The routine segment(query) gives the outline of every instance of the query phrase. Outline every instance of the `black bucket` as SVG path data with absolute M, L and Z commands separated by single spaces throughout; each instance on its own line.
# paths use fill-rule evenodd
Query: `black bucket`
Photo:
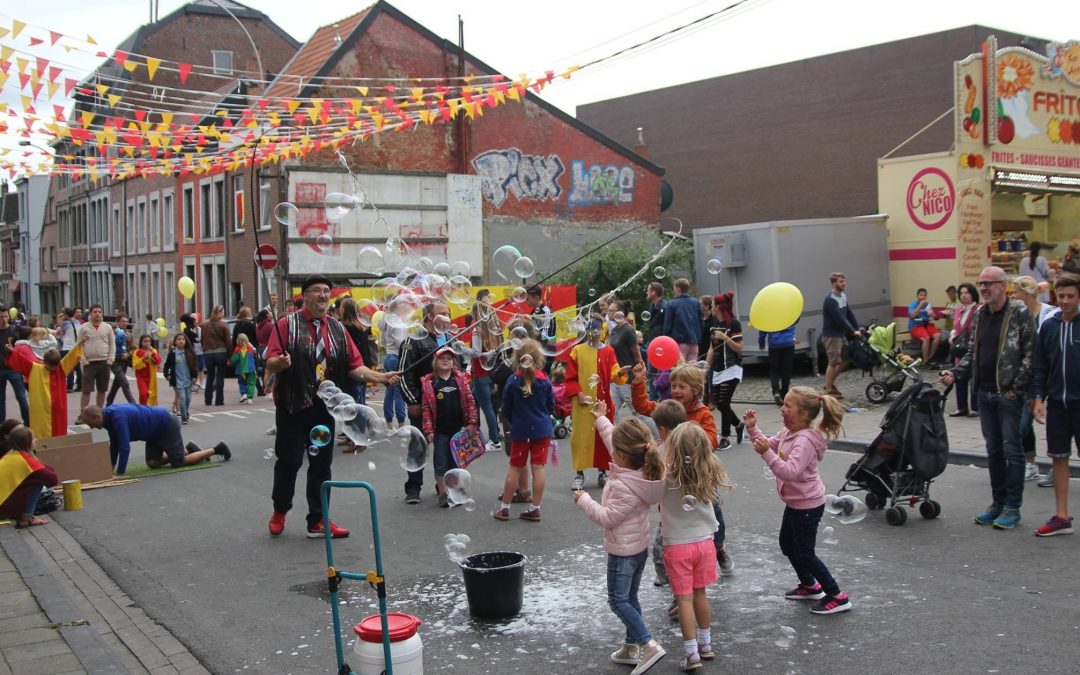
M 469 607 L 472 615 L 479 618 L 504 618 L 514 616 L 520 611 L 523 602 L 524 568 L 526 557 L 522 554 L 514 552 L 486 552 L 470 556 L 460 563 L 463 572 Z

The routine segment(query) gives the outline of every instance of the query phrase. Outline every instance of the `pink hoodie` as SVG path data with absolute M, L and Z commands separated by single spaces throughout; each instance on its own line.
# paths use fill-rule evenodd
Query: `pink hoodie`
M 596 503 L 587 492 L 582 494 L 577 504 L 591 520 L 605 528 L 604 547 L 609 554 L 624 556 L 636 555 L 648 547 L 650 538 L 649 509 L 660 501 L 664 491 L 664 480 L 645 480 L 640 470 L 633 470 L 621 467 L 612 462 L 609 468 L 609 477 L 602 493 L 602 503 Z M 614 428 L 610 420 L 602 416 L 596 423 L 597 432 L 612 454 L 611 439 Z
M 790 507 L 800 509 L 810 509 L 824 504 L 825 488 L 818 471 L 818 464 L 824 457 L 827 441 L 817 429 L 809 428 L 793 433 L 785 428 L 776 435 L 768 439 L 770 449 L 761 456 L 776 477 L 778 495 Z M 756 425 L 748 430 L 751 441 L 766 437 Z

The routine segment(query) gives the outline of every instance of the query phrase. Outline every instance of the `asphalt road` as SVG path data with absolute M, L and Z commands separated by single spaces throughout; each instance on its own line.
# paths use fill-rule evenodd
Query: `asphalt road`
M 819 543 L 819 552 L 853 601 L 852 613 L 821 618 L 781 596 L 796 580 L 775 542 L 783 507 L 757 456 L 746 443 L 721 455 L 738 486 L 725 497 L 724 508 L 736 573 L 710 588 L 717 662 L 706 669 L 773 673 L 934 672 L 967 673 L 1068 672 L 1080 661 L 1080 648 L 1068 637 L 1080 624 L 1073 570 L 1080 541 L 1075 535 L 1038 540 L 1031 531 L 1051 513 L 1052 491 L 1029 486 L 1022 527 L 1007 533 L 973 525 L 971 516 L 990 501 L 986 470 L 950 465 L 933 488 L 944 510 L 940 520 L 925 521 L 912 512 L 904 527 L 888 527 L 880 511 L 852 526 L 822 521 L 835 529 L 836 544 Z M 292 511 L 283 537 L 267 535 L 273 460 L 265 456 L 274 439 L 263 433 L 273 419 L 267 400 L 259 405 L 201 417 L 185 428 L 185 438 L 207 446 L 224 439 L 234 449 L 233 461 L 214 468 L 149 478 L 135 484 L 84 492 L 84 510 L 56 514 L 57 519 L 148 614 L 168 627 L 212 672 L 323 673 L 336 671 L 330 611 L 325 589 L 324 541 L 304 538 L 303 507 Z M 334 478 L 370 481 L 376 488 L 390 607 L 420 617 L 427 672 L 476 673 L 629 672 L 607 660 L 622 638 L 623 628 L 607 607 L 602 533 L 571 504 L 569 447 L 564 441 L 562 466 L 550 469 L 542 523 L 490 518 L 506 467 L 504 455 L 486 455 L 471 466 L 478 509 L 437 509 L 430 467 L 421 505 L 404 505 L 398 451 L 383 444 L 358 455 L 337 455 Z M 443 550 L 446 533 L 468 533 L 472 551 L 513 550 L 528 555 L 524 609 L 517 618 L 500 623 L 470 620 L 461 572 Z M 335 491 L 331 512 L 334 520 L 353 529 L 352 537 L 334 544 L 337 567 L 352 572 L 375 568 L 366 491 Z M 681 646 L 675 625 L 666 620 L 667 590 L 653 587 L 651 564 L 640 592 L 647 623 L 670 653 L 652 672 L 675 672 Z M 346 626 L 377 610 L 375 593 L 362 583 L 345 586 L 341 608 Z M 828 486 L 835 491 L 855 455 L 830 451 L 821 469 Z

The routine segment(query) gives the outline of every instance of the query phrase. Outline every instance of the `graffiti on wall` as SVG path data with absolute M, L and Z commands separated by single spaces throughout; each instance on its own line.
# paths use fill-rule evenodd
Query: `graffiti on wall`
M 472 164 L 481 179 L 482 195 L 498 209 L 511 193 L 519 200 L 557 200 L 563 191 L 557 180 L 565 171 L 562 160 L 553 153 L 546 157 L 526 154 L 515 148 L 485 151 L 472 160 Z
M 635 175 L 632 166 L 621 166 L 594 164 L 586 170 L 584 160 L 574 160 L 571 164 L 572 185 L 568 200 L 571 205 L 626 204 L 633 202 L 633 193 Z

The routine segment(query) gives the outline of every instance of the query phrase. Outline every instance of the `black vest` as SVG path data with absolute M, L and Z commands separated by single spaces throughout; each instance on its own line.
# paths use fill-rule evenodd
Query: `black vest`
M 287 341 L 286 349 L 293 365 L 277 374 L 275 388 L 276 404 L 292 414 L 322 403 L 316 394 L 319 381 L 316 373 L 315 344 L 312 338 L 312 328 L 301 311 L 286 317 Z M 329 341 L 324 344 L 325 368 L 324 379 L 332 381 L 340 387 L 348 380 L 349 360 L 348 337 L 341 323 L 327 314 L 320 321 L 326 323 Z

